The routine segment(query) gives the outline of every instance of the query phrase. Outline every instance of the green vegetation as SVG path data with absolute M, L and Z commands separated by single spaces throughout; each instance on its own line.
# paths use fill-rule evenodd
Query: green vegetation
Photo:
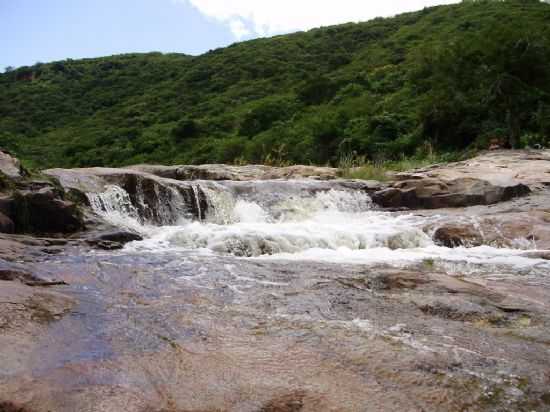
M 342 177 L 352 179 L 373 180 L 382 181 L 391 180 L 392 173 L 396 173 L 427 166 L 436 163 L 441 163 L 436 160 L 432 161 L 428 158 L 419 159 L 415 158 L 403 158 L 402 160 L 377 162 L 375 161 L 368 161 L 359 166 L 348 169 L 340 167 Z
M 258 162 L 274 164 L 306 163 L 338 165 L 348 156 L 365 159 L 364 176 L 380 175 L 380 169 L 398 167 L 402 159 L 414 159 L 414 163 L 431 160 L 424 150 L 427 143 L 439 157 L 447 158 L 468 149 L 483 148 L 496 143 L 506 146 L 550 144 L 550 5 L 533 0 L 486 1 L 436 7 L 359 24 L 347 24 L 240 43 L 195 57 L 177 54 L 134 54 L 93 59 L 69 60 L 12 69 L 0 76 L 0 146 L 12 150 L 31 167 L 109 165 L 115 166 L 143 162 L 172 163 L 195 163 L 216 162 L 237 163 Z
M 370 160 L 364 155 L 359 156 L 356 152 L 344 154 L 339 160 L 337 165 L 340 170 L 340 175 L 344 178 L 382 181 L 391 180 L 392 174 L 405 171 L 426 167 L 431 165 L 445 163 L 462 160 L 468 157 L 469 152 L 452 152 L 444 154 L 435 153 L 431 144 L 424 142 L 416 151 L 415 155 L 408 157 L 402 155 L 400 159 L 394 160 L 388 160 L 380 157 L 380 153 L 375 153 L 375 160 Z

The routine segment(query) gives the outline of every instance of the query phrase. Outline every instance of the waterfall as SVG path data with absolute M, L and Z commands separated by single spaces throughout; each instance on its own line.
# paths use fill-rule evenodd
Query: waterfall
M 423 229 L 431 226 L 441 218 L 407 214 L 398 214 L 377 210 L 365 191 L 340 185 L 336 182 L 312 182 L 308 181 L 214 182 L 207 181 L 155 183 L 135 182 L 124 187 L 113 185 L 105 186 L 102 193 L 88 193 L 91 208 L 111 224 L 142 234 L 145 240 L 128 245 L 127 251 L 188 250 L 250 258 L 323 261 L 349 263 L 391 262 L 404 264 L 428 262 L 430 268 L 434 265 L 446 265 L 444 270 L 464 271 L 491 264 L 495 269 L 513 266 L 517 270 L 529 270 L 542 262 L 522 257 L 524 245 L 518 245 L 518 249 L 500 249 L 487 246 L 449 249 L 435 245 L 431 238 Z
M 355 213 L 367 211 L 373 207 L 370 197 L 362 191 L 334 189 L 330 183 L 290 182 L 286 183 L 276 182 L 231 182 L 224 184 L 216 182 L 206 182 L 180 183 L 176 185 L 165 185 L 137 180 L 124 187 L 109 184 L 102 193 L 87 193 L 91 206 L 95 212 L 114 225 L 135 229 L 141 226 L 166 226 L 183 225 L 187 222 L 196 221 L 219 225 L 228 225 L 242 223 L 280 223 L 307 219 L 318 213 L 332 211 Z
M 192 185 L 191 188 L 193 192 L 193 197 L 195 201 L 196 214 L 199 220 L 203 220 L 204 216 L 203 212 L 201 208 L 200 194 L 200 190 L 201 190 L 199 185 Z
M 107 185 L 103 193 L 87 193 L 88 200 L 93 211 L 104 218 L 108 222 L 116 226 L 131 230 L 140 232 L 144 223 L 137 209 L 132 202 L 130 196 L 125 190 L 118 186 L 114 185 Z
M 140 226 L 167 226 L 176 225 L 184 221 L 190 221 L 195 219 L 202 220 L 208 208 L 205 204 L 204 195 L 200 196 L 202 192 L 198 185 L 190 185 L 173 186 L 147 183 L 147 186 L 140 180 L 126 188 L 115 185 L 107 185 L 101 193 L 87 193 L 92 210 L 109 222 L 117 226 L 134 229 Z

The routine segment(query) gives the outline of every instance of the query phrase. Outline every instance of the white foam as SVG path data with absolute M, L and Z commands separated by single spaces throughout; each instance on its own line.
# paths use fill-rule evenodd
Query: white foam
M 148 243 L 152 247 L 180 247 L 188 249 L 206 248 L 216 252 L 244 256 L 254 256 L 284 254 L 293 254 L 313 249 L 339 250 L 343 248 L 350 250 L 359 250 L 377 248 L 400 249 L 426 247 L 433 244 L 429 237 L 416 225 L 416 219 L 412 216 L 398 216 L 377 212 L 367 212 L 355 214 L 330 211 L 320 212 L 306 220 L 273 220 L 257 206 L 246 205 L 247 215 L 239 222 L 226 225 L 210 223 L 191 222 L 181 227 L 166 227 L 152 236 Z
M 144 226 L 126 191 L 111 185 L 104 194 L 89 196 L 92 207 L 113 224 L 137 231 L 146 237 L 145 241 L 135 242 L 127 246 L 127 250 L 142 251 L 192 250 L 200 254 L 224 254 L 262 259 L 317 261 L 351 264 L 371 264 L 390 263 L 394 265 L 407 265 L 428 260 L 443 266 L 448 272 L 476 270 L 476 265 L 483 265 L 484 270 L 507 268 L 550 268 L 550 263 L 544 260 L 525 257 L 525 250 L 513 249 L 502 249 L 486 246 L 467 248 L 463 247 L 452 249 L 437 246 L 423 230 L 431 218 L 372 210 L 372 203 L 367 195 L 357 191 L 333 190 L 321 192 L 313 196 L 295 196 L 273 202 L 237 198 L 232 192 L 203 189 L 209 199 L 209 209 L 205 221 L 181 220 L 178 225 L 157 227 Z M 177 210 L 177 205 L 171 209 Z
M 115 226 L 141 233 L 145 232 L 146 229 L 140 219 L 138 211 L 132 204 L 129 194 L 123 189 L 114 185 L 106 187 L 105 191 L 101 193 L 91 193 L 87 194 L 91 206 L 93 210 L 104 218 L 108 222 Z
M 498 272 L 501 268 L 528 269 L 538 267 L 542 270 L 550 270 L 550 262 L 542 259 L 535 259 L 524 256 L 525 250 L 503 249 L 486 246 L 467 248 L 462 247 L 453 249 L 431 245 L 425 247 L 405 248 L 393 250 L 385 247 L 373 248 L 360 250 L 347 248 L 331 249 L 312 248 L 298 253 L 281 253 L 270 256 L 262 256 L 258 259 L 294 260 L 299 261 L 319 261 L 344 264 L 376 264 L 389 263 L 402 266 L 428 261 L 434 264 L 441 264 L 450 272 L 465 273 L 469 266 L 473 272 L 477 270 L 474 266 L 483 265 L 485 271 L 493 269 Z

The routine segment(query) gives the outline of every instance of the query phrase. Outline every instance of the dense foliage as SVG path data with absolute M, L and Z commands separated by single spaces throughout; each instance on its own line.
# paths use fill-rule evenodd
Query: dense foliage
M 180 163 L 226 162 L 264 162 L 336 163 L 339 158 L 353 153 L 372 159 L 417 155 L 424 150 L 455 151 L 474 146 L 485 147 L 493 140 L 513 146 L 547 144 L 550 134 L 550 5 L 533 0 L 469 1 L 456 5 L 436 7 L 387 19 L 377 19 L 361 24 L 347 24 L 240 43 L 199 56 L 152 53 L 58 62 L 8 70 L 0 76 L 0 147 L 8 148 L 34 166 L 120 165 L 143 162 Z

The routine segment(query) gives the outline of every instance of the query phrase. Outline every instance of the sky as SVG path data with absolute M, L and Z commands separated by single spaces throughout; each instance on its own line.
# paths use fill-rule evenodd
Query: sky
M 95 57 L 123 53 L 158 51 L 183 53 L 195 55 L 238 41 L 353 21 L 363 21 L 380 16 L 384 17 L 433 5 L 456 3 L 455 0 L 185 0 L 0 0 L 0 71 L 9 66 L 16 67 L 71 58 Z

